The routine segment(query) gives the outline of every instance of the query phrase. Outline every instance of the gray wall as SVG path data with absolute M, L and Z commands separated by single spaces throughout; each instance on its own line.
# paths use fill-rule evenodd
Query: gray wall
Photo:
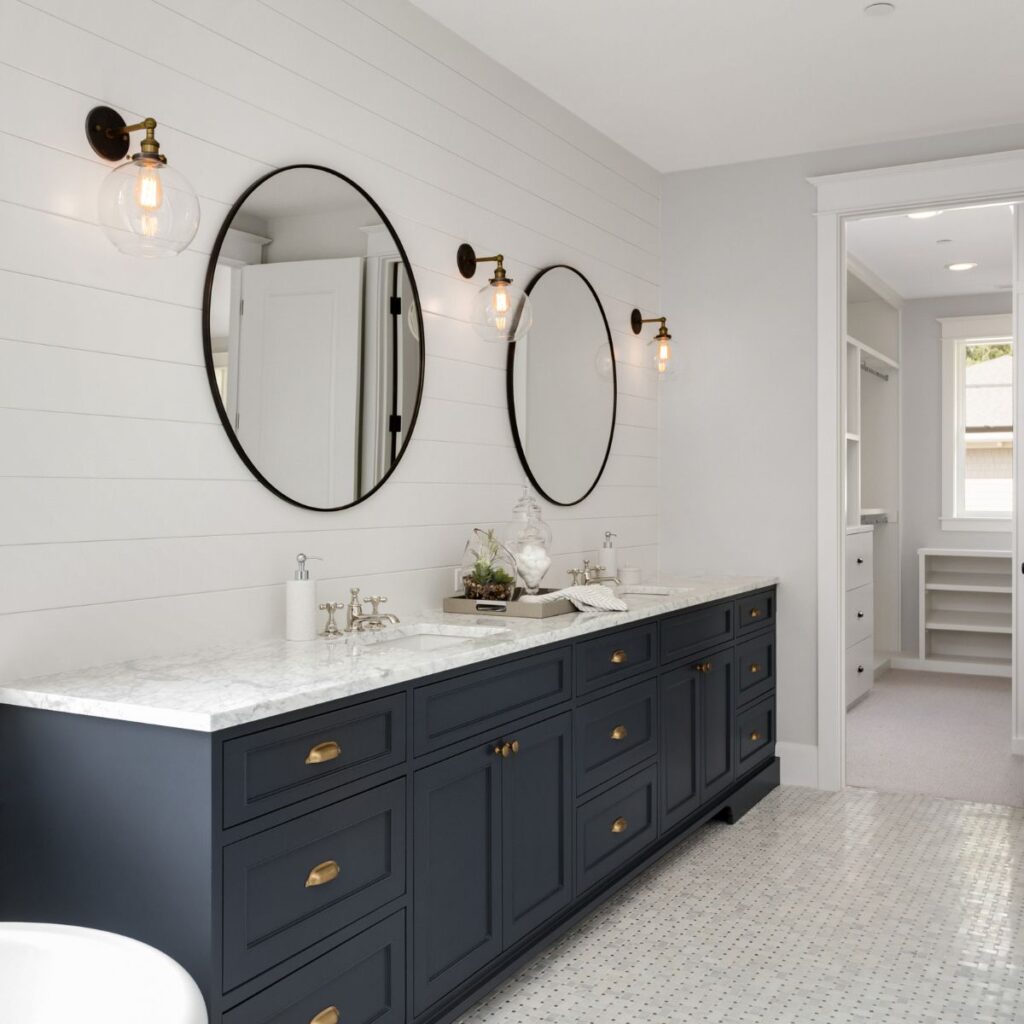
M 1011 127 L 682 172 L 667 176 L 663 193 L 663 307 L 675 339 L 676 379 L 664 382 L 660 408 L 661 482 L 661 566 L 670 573 L 720 568 L 737 572 L 772 572 L 781 577 L 779 636 L 779 703 L 781 740 L 792 743 L 816 744 L 816 260 L 815 193 L 806 176 L 1024 148 L 1024 124 Z
M 901 603 L 903 648 L 916 654 L 918 631 L 918 578 L 917 549 L 922 547 L 973 548 L 1008 548 L 1011 544 L 1011 533 L 950 532 L 941 530 L 941 333 L 937 318 L 1012 312 L 1012 296 L 1008 293 L 914 300 L 904 303 L 902 321 L 903 344 L 901 365 L 903 486 L 902 505 L 902 586 Z

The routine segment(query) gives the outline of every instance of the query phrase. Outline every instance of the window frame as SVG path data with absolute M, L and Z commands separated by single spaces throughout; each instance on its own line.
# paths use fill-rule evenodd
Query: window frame
M 964 466 L 964 414 L 965 362 L 960 353 L 970 345 L 996 343 L 1014 346 L 1012 313 L 940 318 L 942 345 L 942 506 L 940 522 L 942 530 L 1011 533 L 1013 526 L 1013 513 L 968 512 L 963 508 L 964 492 L 963 482 Z M 1015 427 L 1013 423 L 1013 443 L 1016 444 Z

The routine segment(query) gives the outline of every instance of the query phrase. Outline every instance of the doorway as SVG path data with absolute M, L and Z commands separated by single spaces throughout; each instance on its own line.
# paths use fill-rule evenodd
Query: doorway
M 845 626 L 846 783 L 853 786 L 1024 807 L 1024 758 L 1011 753 L 1013 463 L 1013 300 L 1014 204 L 997 203 L 910 211 L 849 219 L 846 224 L 844 395 L 846 399 L 844 482 L 846 501 L 844 615 Z

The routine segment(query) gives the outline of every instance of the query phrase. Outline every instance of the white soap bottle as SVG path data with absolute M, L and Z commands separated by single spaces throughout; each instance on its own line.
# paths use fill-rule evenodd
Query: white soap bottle
M 617 567 L 617 550 L 613 545 L 612 538 L 618 535 L 606 530 L 604 543 L 600 552 L 600 563 L 604 568 L 602 575 L 613 577 L 618 576 Z
M 288 641 L 310 641 L 316 638 L 316 583 L 310 577 L 306 564 L 308 560 L 321 560 L 313 556 L 308 556 L 300 552 L 297 556 L 297 566 L 293 579 L 286 581 L 286 612 L 285 635 Z

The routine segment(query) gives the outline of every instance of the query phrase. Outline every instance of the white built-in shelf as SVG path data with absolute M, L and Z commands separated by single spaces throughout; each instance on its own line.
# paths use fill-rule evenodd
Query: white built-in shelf
M 885 373 L 900 370 L 900 365 L 898 361 L 850 335 L 846 335 L 847 344 L 860 350 L 862 361 L 874 370 Z
M 931 630 L 937 630 L 999 634 L 1012 634 L 1011 612 L 976 611 L 960 610 L 929 610 L 926 615 L 925 628 Z
M 945 590 L 949 591 L 1006 594 L 1010 594 L 1012 590 L 1011 580 L 1004 574 L 977 572 L 948 572 L 934 571 L 927 576 L 925 584 L 926 590 Z

